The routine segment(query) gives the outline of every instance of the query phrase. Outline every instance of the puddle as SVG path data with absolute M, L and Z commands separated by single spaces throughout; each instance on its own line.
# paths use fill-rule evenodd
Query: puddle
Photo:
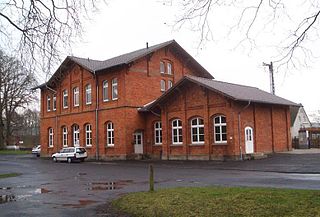
M 287 178 L 290 179 L 300 180 L 313 181 L 320 181 L 320 174 L 291 174 L 287 175 Z
M 120 181 L 110 182 L 92 182 L 88 184 L 90 186 L 86 189 L 89 190 L 97 191 L 102 190 L 117 190 L 122 188 L 127 185 L 134 182 L 132 181 L 134 180 L 118 180 Z
M 16 201 L 16 199 L 15 195 L 0 195 L 0 204 L 6 203 L 9 202 Z
M 13 187 L 0 187 L 0 190 L 9 190 Z
M 64 208 L 65 207 L 80 208 L 85 207 L 85 206 L 93 204 L 97 202 L 98 201 L 88 200 L 80 200 L 78 202 L 80 203 L 76 204 L 63 204 Z

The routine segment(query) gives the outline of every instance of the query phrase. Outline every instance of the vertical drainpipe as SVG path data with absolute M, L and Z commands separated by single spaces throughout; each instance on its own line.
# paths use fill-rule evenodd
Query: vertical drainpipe
M 96 90 L 96 100 L 95 117 L 95 127 L 96 131 L 95 133 L 96 137 L 95 141 L 96 145 L 96 160 L 99 160 L 99 140 L 98 136 L 99 138 L 98 123 L 98 117 L 99 101 L 99 88 L 98 81 L 96 73 L 96 71 L 94 71 L 95 80 Z
M 250 105 L 251 101 L 248 101 L 248 104 L 241 109 L 238 113 L 238 130 L 239 144 L 240 156 L 240 160 L 243 160 L 243 155 L 241 143 L 241 126 L 240 122 L 241 118 L 241 112 L 245 110 Z

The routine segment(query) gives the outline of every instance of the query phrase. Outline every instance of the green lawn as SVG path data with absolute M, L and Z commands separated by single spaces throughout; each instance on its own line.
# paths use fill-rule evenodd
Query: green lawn
M 249 216 L 256 217 L 264 216 L 267 217 L 289 216 L 304 217 L 311 217 L 320 216 L 320 191 L 306 190 L 274 189 L 270 188 L 228 187 L 201 187 L 199 188 L 182 188 L 164 189 L 156 191 L 152 193 L 148 192 L 131 193 L 113 201 L 112 206 L 121 211 L 127 213 L 131 216 L 144 217 L 150 216 L 173 217 L 232 217 L 230 216 L 245 217 Z
M 10 150 L 2 149 L 4 150 L 0 150 L 0 155 L 18 155 L 31 154 L 31 151 L 27 150 Z
M 0 179 L 14 177 L 22 175 L 19 173 L 7 173 L 5 174 L 0 174 Z

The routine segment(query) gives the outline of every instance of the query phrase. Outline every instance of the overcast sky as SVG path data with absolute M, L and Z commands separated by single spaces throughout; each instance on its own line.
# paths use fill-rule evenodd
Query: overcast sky
M 266 91 L 270 92 L 269 73 L 268 68 L 262 66 L 262 62 L 270 62 L 274 54 L 272 49 L 270 49 L 270 38 L 274 40 L 279 37 L 276 33 L 277 29 L 270 30 L 260 41 L 264 42 L 252 50 L 244 49 L 233 49 L 240 38 L 234 37 L 224 38 L 223 30 L 213 32 L 216 40 L 208 43 L 199 49 L 198 46 L 199 40 L 198 33 L 185 26 L 178 30 L 173 30 L 172 25 L 181 12 L 181 8 L 177 7 L 168 0 L 165 5 L 162 0 L 138 0 L 132 1 L 119 0 L 115 1 L 111 1 L 106 5 L 102 5 L 99 12 L 94 14 L 90 22 L 86 23 L 85 28 L 86 32 L 83 36 L 83 40 L 74 46 L 72 55 L 87 58 L 103 60 L 138 49 L 145 47 L 146 42 L 149 42 L 149 46 L 166 41 L 174 39 L 205 68 L 218 80 L 257 87 Z M 309 62 L 309 67 L 300 68 L 299 70 L 281 71 L 274 74 L 276 95 L 280 96 L 297 103 L 302 103 L 309 114 L 320 109 L 320 101 L 317 93 L 320 74 L 320 60 Z M 228 25 L 229 20 L 221 20 L 215 19 L 215 24 L 219 30 L 219 25 Z M 232 11 L 220 11 L 219 13 L 232 13 Z M 315 43 L 311 46 L 316 46 L 320 47 L 320 43 Z M 230 17 L 231 20 L 235 18 Z

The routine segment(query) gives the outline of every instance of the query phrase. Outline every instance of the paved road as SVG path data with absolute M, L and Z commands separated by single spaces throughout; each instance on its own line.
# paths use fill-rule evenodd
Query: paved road
M 144 191 L 148 189 L 148 165 L 150 161 L 93 162 L 75 163 L 71 164 L 63 163 L 54 163 L 49 160 L 37 158 L 30 155 L 22 156 L 0 156 L 0 174 L 13 172 L 22 173 L 19 177 L 0 179 L 0 216 L 96 216 L 95 207 L 124 193 L 136 191 Z M 278 154 L 269 158 L 260 160 L 239 162 L 198 162 L 166 161 L 153 162 L 155 171 L 156 188 L 161 188 L 177 186 L 210 186 L 214 185 L 233 186 L 253 186 L 310 189 L 320 189 L 320 154 L 301 154 L 297 155 L 287 154 Z

